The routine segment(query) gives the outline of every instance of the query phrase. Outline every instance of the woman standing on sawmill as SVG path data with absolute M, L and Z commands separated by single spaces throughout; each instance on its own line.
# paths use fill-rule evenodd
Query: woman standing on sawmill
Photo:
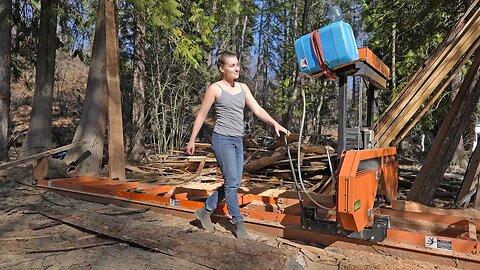
M 216 209 L 219 201 L 225 199 L 229 213 L 232 218 L 237 238 L 249 239 L 238 204 L 237 191 L 240 186 L 243 172 L 243 160 L 244 108 L 246 104 L 257 117 L 274 127 L 278 137 L 281 132 L 287 134 L 291 133 L 276 121 L 259 105 L 246 85 L 238 82 L 240 68 L 238 59 L 234 53 L 229 51 L 224 51 L 217 56 L 217 66 L 222 75 L 222 79 L 210 85 L 206 90 L 202 104 L 194 123 L 191 136 L 186 148 L 187 154 L 193 155 L 195 148 L 195 139 L 212 105 L 215 104 L 216 112 L 216 120 L 212 138 L 212 148 L 223 175 L 224 182 L 207 200 L 204 207 L 194 212 L 205 230 L 213 231 L 214 227 L 209 215 Z

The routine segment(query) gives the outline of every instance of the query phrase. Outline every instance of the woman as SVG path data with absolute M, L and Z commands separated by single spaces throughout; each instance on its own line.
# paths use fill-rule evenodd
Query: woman
M 216 120 L 212 140 L 212 148 L 223 175 L 224 183 L 206 200 L 204 208 L 197 210 L 195 214 L 205 230 L 213 231 L 214 227 L 209 216 L 216 209 L 219 201 L 225 199 L 229 213 L 234 224 L 237 238 L 249 239 L 238 204 L 237 191 L 241 183 L 243 167 L 244 108 L 246 104 L 257 117 L 274 127 L 278 137 L 281 132 L 289 134 L 288 130 L 283 127 L 268 114 L 256 101 L 248 87 L 244 84 L 236 82 L 239 77 L 239 62 L 235 54 L 226 50 L 217 57 L 217 66 L 222 75 L 222 79 L 210 85 L 207 89 L 198 114 L 194 122 L 191 136 L 186 149 L 187 153 L 193 155 L 195 148 L 195 139 L 212 105 L 215 104 L 216 110 Z

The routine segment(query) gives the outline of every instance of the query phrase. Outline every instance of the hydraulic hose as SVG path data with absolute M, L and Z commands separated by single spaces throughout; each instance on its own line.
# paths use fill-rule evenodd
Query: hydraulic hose
M 300 205 L 302 209 L 302 221 L 303 219 L 303 201 L 299 187 L 301 187 L 309 199 L 316 205 L 324 210 L 328 210 L 333 209 L 322 205 L 313 199 L 309 194 L 305 187 L 301 174 L 301 166 L 300 162 L 301 154 L 301 142 L 306 112 L 306 104 L 305 93 L 302 88 L 303 112 L 298 143 L 297 164 L 298 176 L 298 180 L 297 178 L 290 151 L 288 144 L 287 138 L 285 135 L 284 139 L 285 145 L 287 149 L 287 153 L 291 169 L 295 184 L 295 188 L 297 192 Z M 331 166 L 330 159 L 329 160 L 330 169 L 332 174 L 332 179 L 334 178 L 333 173 Z M 326 155 L 329 155 L 328 151 Z

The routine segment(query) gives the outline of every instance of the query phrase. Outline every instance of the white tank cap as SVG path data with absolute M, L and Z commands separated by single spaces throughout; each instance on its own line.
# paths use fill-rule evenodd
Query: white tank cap
M 332 23 L 335 22 L 340 21 L 343 19 L 343 15 L 341 10 L 339 6 L 331 6 L 328 11 L 327 16 L 331 21 Z

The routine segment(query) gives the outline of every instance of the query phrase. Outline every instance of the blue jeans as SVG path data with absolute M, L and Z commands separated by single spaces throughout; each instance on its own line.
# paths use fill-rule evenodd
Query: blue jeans
M 217 189 L 207 200 L 205 204 L 206 211 L 214 211 L 217 207 L 219 201 L 225 199 L 229 213 L 232 217 L 233 223 L 243 220 L 243 216 L 241 215 L 238 201 L 237 192 L 242 179 L 243 167 L 243 137 L 226 136 L 214 132 L 212 135 L 212 148 L 222 173 L 224 180 L 224 184 Z

